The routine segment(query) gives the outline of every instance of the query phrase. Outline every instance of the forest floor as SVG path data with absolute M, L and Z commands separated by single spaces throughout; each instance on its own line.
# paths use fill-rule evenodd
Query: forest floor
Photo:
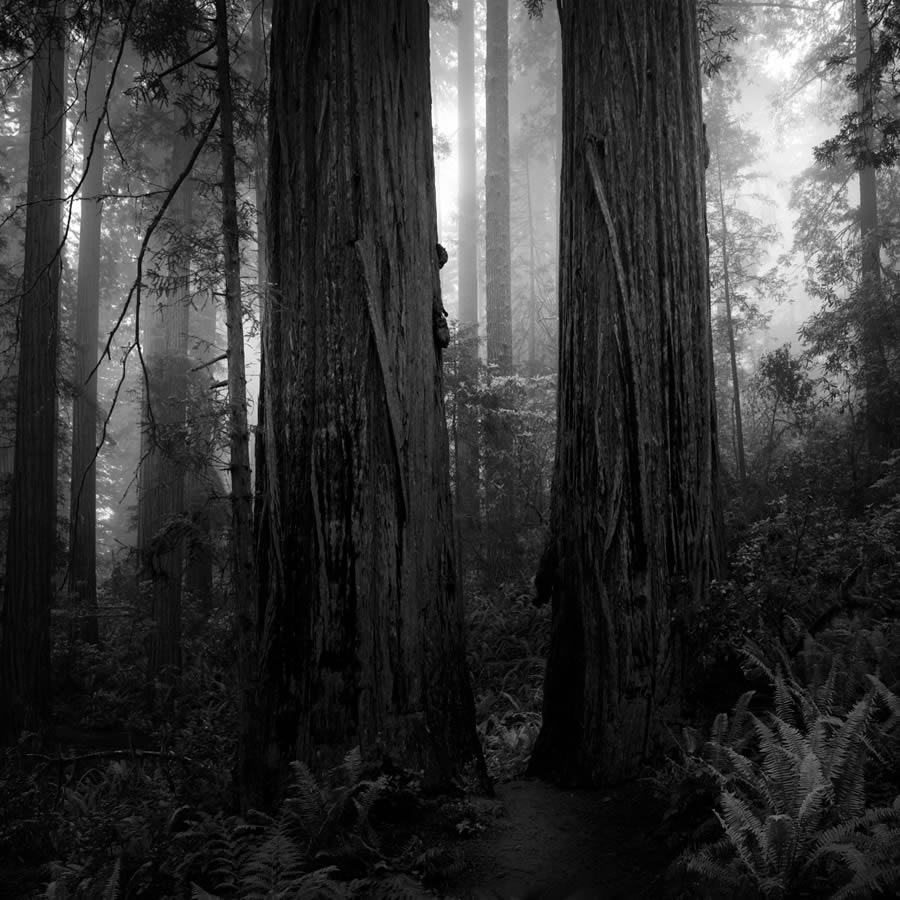
M 663 815 L 663 805 L 647 784 L 639 783 L 604 790 L 564 789 L 530 778 L 498 785 L 495 821 L 463 845 L 465 868 L 448 888 L 447 896 L 475 900 L 499 898 L 505 900 L 618 900 L 657 897 L 665 895 L 665 872 L 673 854 L 656 835 Z

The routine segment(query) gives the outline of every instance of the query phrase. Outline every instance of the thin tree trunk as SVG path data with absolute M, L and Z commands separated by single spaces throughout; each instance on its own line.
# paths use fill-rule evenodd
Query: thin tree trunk
M 562 6 L 564 111 L 560 276 L 560 400 L 550 542 L 538 578 L 542 596 L 553 595 L 552 635 L 545 684 L 543 725 L 531 763 L 531 772 L 567 782 L 608 783 L 633 777 L 667 737 L 667 724 L 680 716 L 684 695 L 685 637 L 694 609 L 705 601 L 715 565 L 715 457 L 698 34 L 694 0 L 638 0 L 626 7 L 569 0 Z
M 479 543 L 480 517 L 480 437 L 481 425 L 477 408 L 467 401 L 478 381 L 479 358 L 477 237 L 478 233 L 475 86 L 475 43 L 474 0 L 459 0 L 458 41 L 458 146 L 459 160 L 458 197 L 458 309 L 459 323 L 457 355 L 458 361 L 457 427 L 455 437 L 455 509 L 460 555 L 459 565 L 460 579 L 464 583 L 474 548 Z
M 235 643 L 237 650 L 240 719 L 245 733 L 249 733 L 255 718 L 252 697 L 254 687 L 253 666 L 255 659 L 256 578 L 253 539 L 252 514 L 253 495 L 250 468 L 240 271 L 240 252 L 237 211 L 233 106 L 229 58 L 227 0 L 216 0 L 217 76 L 220 106 L 225 290 L 228 362 L 229 431 L 232 527 L 232 581 L 235 599 Z M 248 752 L 251 743 L 242 739 L 239 743 L 239 769 L 245 808 L 251 792 Z
M 186 432 L 186 400 L 190 362 L 187 354 L 190 298 L 190 261 L 182 251 L 181 255 L 170 257 L 168 264 L 169 290 L 161 296 L 147 328 L 147 380 L 143 405 L 142 460 L 140 474 L 138 539 L 142 560 L 142 579 L 149 582 L 153 628 L 150 644 L 149 671 L 155 675 L 166 669 L 178 669 L 181 664 L 181 600 L 188 513 L 185 495 L 184 443 Z M 192 220 L 192 190 L 190 180 L 186 178 L 171 204 L 172 219 L 182 231 L 190 229 Z M 184 135 L 177 130 L 173 138 L 172 177 L 173 183 L 190 162 L 190 148 Z
M 485 89 L 486 99 L 486 157 L 485 180 L 486 216 L 485 234 L 486 244 L 486 322 L 488 363 L 494 373 L 503 376 L 513 374 L 511 308 L 509 122 L 509 99 L 508 0 L 487 0 Z
M 104 48 L 95 43 L 89 71 L 83 122 L 84 153 L 79 250 L 75 350 L 70 510 L 69 559 L 68 577 L 71 613 L 75 618 L 70 629 L 71 635 L 95 643 L 100 640 L 96 612 L 96 503 L 97 375 L 95 370 L 98 354 L 99 326 L 100 255 L 105 129 L 105 98 L 108 67 Z
M 889 371 L 882 334 L 883 306 L 880 252 L 881 246 L 878 221 L 876 172 L 871 160 L 864 160 L 859 169 L 859 186 L 860 196 L 859 219 L 861 248 L 861 295 L 857 301 L 862 308 L 862 343 L 866 405 L 865 416 L 867 441 L 870 453 L 876 456 L 884 455 L 893 445 L 893 422 L 896 399 L 889 387 Z M 860 78 L 857 101 L 864 152 L 871 153 L 875 148 L 874 119 L 875 87 L 870 77 L 866 77 L 872 61 L 872 35 L 866 0 L 855 0 L 856 72 Z
M 433 332 L 440 301 L 428 65 L 428 6 L 421 3 L 346 4 L 337 0 L 275 0 L 272 27 L 269 223 L 271 291 L 265 326 L 267 507 L 270 536 L 268 594 L 260 651 L 263 757 L 274 792 L 289 760 L 296 757 L 319 768 L 334 764 L 357 744 L 366 758 L 389 758 L 424 771 L 426 784 L 442 784 L 467 771 L 484 784 L 486 776 L 474 726 L 473 701 L 466 671 L 461 594 L 456 582 L 440 347 Z
M 537 345 L 536 341 L 537 315 L 536 266 L 536 251 L 534 227 L 530 167 L 529 157 L 525 156 L 525 180 L 529 242 L 529 298 L 528 373 L 533 376 L 537 373 Z
M 746 482 L 746 467 L 744 446 L 740 388 L 732 311 L 729 264 L 728 234 L 720 158 L 720 149 L 717 144 L 717 172 L 718 200 L 721 223 L 721 242 L 723 257 L 723 279 L 724 299 L 732 383 L 734 435 L 734 441 L 737 469 L 741 483 Z
M 459 194 L 458 225 L 458 279 L 459 321 L 464 326 L 478 325 L 477 270 L 477 237 L 478 233 L 476 167 L 475 51 L 474 0 L 459 0 L 458 41 L 458 144 L 459 164 L 458 187 Z
M 50 612 L 54 594 L 54 574 L 56 570 L 56 442 L 57 420 L 56 381 L 61 254 L 62 172 L 65 113 L 64 104 L 65 66 L 63 3 L 45 0 L 35 5 L 35 33 L 38 44 L 33 57 L 25 247 L 19 317 L 20 345 L 15 454 L 7 554 L 7 573 L 0 659 L 0 742 L 14 743 L 23 729 L 39 730 L 50 704 Z
M 486 322 L 488 378 L 510 376 L 513 372 L 511 310 L 510 191 L 509 145 L 509 97 L 508 0 L 487 0 L 485 87 L 486 100 L 485 233 L 486 287 Z M 483 421 L 485 469 L 485 524 L 492 534 L 486 545 L 487 570 L 495 578 L 506 580 L 518 567 L 518 560 L 509 553 L 513 546 L 507 537 L 515 526 L 514 494 L 509 485 L 512 474 L 511 460 L 512 442 L 510 430 L 498 395 L 495 390 L 488 395 Z
M 265 466 L 265 349 L 262 345 L 260 355 L 260 375 L 254 447 L 254 545 L 256 549 L 257 581 L 257 629 L 265 618 L 264 601 L 268 594 L 267 555 L 258 552 L 258 548 L 268 543 L 265 497 L 267 477 Z M 263 118 L 255 130 L 255 146 L 254 189 L 256 200 L 257 260 L 257 285 L 259 296 L 260 331 L 264 333 L 268 296 L 268 247 L 266 187 L 267 177 L 267 119 Z M 259 93 L 266 94 L 268 87 L 265 30 L 265 2 L 260 2 L 253 16 L 251 24 L 251 38 L 254 57 L 254 84 Z

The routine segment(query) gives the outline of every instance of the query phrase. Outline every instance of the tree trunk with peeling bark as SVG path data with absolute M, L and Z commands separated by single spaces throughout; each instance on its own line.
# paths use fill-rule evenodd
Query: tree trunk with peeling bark
M 551 536 L 537 579 L 541 597 L 553 596 L 552 634 L 545 685 L 543 725 L 531 763 L 531 772 L 569 783 L 613 783 L 634 776 L 664 739 L 666 723 L 679 715 L 684 696 L 685 638 L 693 610 L 706 599 L 717 556 L 714 507 L 716 462 L 706 239 L 699 55 L 695 0 L 636 0 L 630 5 L 568 1 L 562 3 L 564 122 L 560 272 L 560 400 Z
M 298 758 L 319 768 L 334 764 L 356 745 L 367 758 L 392 760 L 425 771 L 426 781 L 438 786 L 468 775 L 486 784 L 465 661 L 462 598 L 456 579 L 440 348 L 434 330 L 441 311 L 433 166 L 427 4 L 410 0 L 373 4 L 284 0 L 273 4 L 268 231 L 271 291 L 264 328 L 268 568 L 260 651 L 261 736 L 268 800 L 276 797 L 289 760 Z

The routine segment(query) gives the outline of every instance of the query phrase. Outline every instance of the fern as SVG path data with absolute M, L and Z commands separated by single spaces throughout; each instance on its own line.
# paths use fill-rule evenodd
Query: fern
M 121 856 L 117 856 L 111 873 L 103 889 L 102 900 L 118 900 L 119 894 L 119 888 L 121 873 Z
M 747 714 L 755 741 L 755 754 L 741 736 L 741 752 L 723 742 L 728 733 L 727 718 L 716 718 L 703 762 L 720 786 L 717 816 L 724 835 L 718 843 L 683 855 L 680 867 L 721 888 L 749 887 L 762 897 L 788 897 L 818 878 L 837 879 L 839 897 L 862 897 L 900 883 L 900 807 L 868 808 L 866 802 L 865 765 L 872 755 L 876 701 L 893 711 L 896 697 L 879 681 L 843 715 L 837 715 L 832 691 L 837 680 L 830 676 L 815 695 L 781 673 L 774 684 L 776 711 L 763 718 Z
M 366 780 L 359 750 L 349 752 L 340 767 L 323 780 L 315 777 L 303 763 L 294 763 L 287 797 L 275 816 L 252 811 L 246 821 L 236 817 L 203 817 L 177 837 L 188 848 L 178 869 L 180 876 L 191 884 L 193 897 L 197 900 L 292 898 L 342 898 L 354 896 L 407 896 L 398 894 L 357 893 L 352 884 L 370 884 L 365 879 L 349 882 L 346 869 L 371 872 L 377 864 L 384 865 L 377 832 L 370 821 L 373 807 L 388 785 L 386 777 Z M 371 880 L 370 888 L 388 891 L 404 882 L 400 878 Z

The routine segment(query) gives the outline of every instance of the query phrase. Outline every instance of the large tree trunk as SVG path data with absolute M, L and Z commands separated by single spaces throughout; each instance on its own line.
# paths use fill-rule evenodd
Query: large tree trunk
M 35 4 L 37 45 L 33 58 L 25 248 L 19 311 L 19 368 L 14 469 L 7 554 L 7 578 L 0 639 L 0 742 L 15 742 L 23 729 L 38 729 L 50 702 L 50 617 L 56 567 L 56 441 L 57 419 L 56 385 L 59 291 L 61 260 L 62 167 L 65 116 L 64 101 L 65 66 L 63 4 L 53 0 Z
M 190 304 L 190 261 L 183 250 L 168 259 L 168 290 L 162 294 L 147 326 L 147 370 L 144 396 L 138 522 L 138 540 L 142 564 L 141 577 L 149 586 L 153 627 L 150 645 L 149 669 L 152 674 L 181 666 L 181 609 L 185 540 L 189 533 L 185 486 L 186 399 L 190 362 L 188 356 L 188 315 Z M 170 206 L 173 220 L 180 230 L 189 229 L 192 217 L 192 194 L 190 180 L 184 180 Z M 184 135 L 176 131 L 173 143 L 172 178 L 173 184 L 189 163 L 190 148 Z
M 552 638 L 545 684 L 544 720 L 530 770 L 567 782 L 610 783 L 634 776 L 659 743 L 683 700 L 683 634 L 693 609 L 706 598 L 716 553 L 713 547 L 715 453 L 698 42 L 695 0 L 636 0 L 630 6 L 569 0 L 562 6 L 564 111 L 560 276 L 560 402 L 551 537 L 538 579 L 542 594 L 553 596 Z
M 97 377 L 95 369 L 98 360 L 101 226 L 105 131 L 104 107 L 108 66 L 104 48 L 95 44 L 88 77 L 83 124 L 84 153 L 76 310 L 76 319 L 70 508 L 69 559 L 68 579 L 71 613 L 74 617 L 70 633 L 92 643 L 99 640 L 96 607 L 96 503 Z
M 260 649 L 263 752 L 268 783 L 277 787 L 288 761 L 296 757 L 318 767 L 334 763 L 356 744 L 368 758 L 387 756 L 425 772 L 428 782 L 442 784 L 468 770 L 485 780 L 465 662 L 461 596 L 456 582 L 440 351 L 433 331 L 440 307 L 428 60 L 428 6 L 415 1 L 369 4 L 283 0 L 274 4 L 272 31 L 269 216 L 271 300 L 265 319 L 265 436 L 269 538 L 266 613 Z

